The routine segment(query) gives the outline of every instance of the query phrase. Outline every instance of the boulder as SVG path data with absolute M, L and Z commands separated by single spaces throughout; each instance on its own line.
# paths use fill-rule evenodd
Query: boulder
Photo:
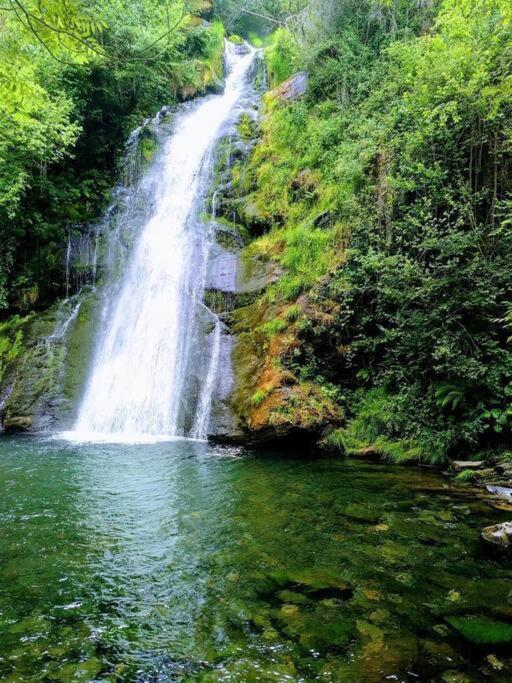
M 467 469 L 476 470 L 480 468 L 483 464 L 483 461 L 453 461 L 451 464 L 452 469 L 457 472 Z
M 494 547 L 504 549 L 510 549 L 512 542 L 512 522 L 506 522 L 499 524 L 490 526 L 483 529 L 481 534 L 483 541 Z
M 3 426 L 6 432 L 12 432 L 29 431 L 32 427 L 33 417 L 30 415 L 16 415 L 16 416 L 5 418 L 4 421 Z
M 237 36 L 231 36 L 229 39 L 231 46 L 230 47 L 232 52 L 237 55 L 241 55 L 248 54 L 251 50 L 250 46 L 242 39 Z
M 512 477 L 512 461 L 508 460 L 497 464 L 496 469 L 498 473 L 503 475 Z
M 504 487 L 503 486 L 487 485 L 486 487 L 489 492 L 493 494 L 501 497 L 509 501 L 512 501 L 512 488 Z
M 291 102 L 298 100 L 306 93 L 308 85 L 308 76 L 306 72 L 298 72 L 280 85 L 271 92 L 272 96 L 282 103 Z

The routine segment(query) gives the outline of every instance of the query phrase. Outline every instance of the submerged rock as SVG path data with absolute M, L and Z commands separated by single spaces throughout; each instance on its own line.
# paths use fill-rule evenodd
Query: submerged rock
M 469 616 L 461 616 L 447 617 L 446 620 L 451 627 L 467 640 L 475 645 L 499 645 L 512 644 L 512 624 L 493 620 L 483 617 L 467 615 Z
M 503 549 L 510 549 L 512 542 L 512 522 L 506 522 L 499 524 L 484 528 L 481 534 L 483 541 L 492 546 Z
M 357 521 L 371 524 L 375 524 L 381 519 L 381 511 L 374 509 L 370 506 L 357 503 L 351 503 L 343 511 L 344 515 Z
M 285 595 L 306 595 L 312 598 L 319 599 L 334 598 L 343 599 L 347 599 L 353 594 L 353 588 L 347 581 L 324 570 L 311 568 L 311 569 L 280 571 L 273 572 L 268 575 L 271 579 L 280 589 L 277 594 L 281 598 Z

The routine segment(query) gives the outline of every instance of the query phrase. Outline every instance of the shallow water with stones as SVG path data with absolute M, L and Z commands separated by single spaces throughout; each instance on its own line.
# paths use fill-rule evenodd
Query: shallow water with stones
M 450 681 L 512 680 L 510 643 L 472 644 L 464 625 L 494 622 L 502 625 L 501 638 L 512 621 L 512 575 L 508 562 L 489 556 L 478 541 L 481 527 L 511 517 L 448 490 L 446 480 L 431 472 L 322 457 L 306 457 L 298 451 L 248 451 L 185 440 L 143 445 L 77 445 L 51 438 L 0 438 L 0 679 L 6 681 L 382 681 Z

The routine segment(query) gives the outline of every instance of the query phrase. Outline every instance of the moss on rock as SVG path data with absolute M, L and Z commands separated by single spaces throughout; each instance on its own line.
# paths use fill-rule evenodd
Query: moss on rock
M 60 425 L 69 426 L 84 385 L 90 356 L 94 340 L 95 308 L 98 302 L 92 291 L 86 291 L 81 295 L 56 304 L 44 312 L 8 321 L 9 336 L 1 336 L 10 340 L 8 348 L 4 340 L 1 347 L 4 351 L 0 356 L 0 366 L 2 370 L 0 377 L 1 417 L 4 429 L 10 431 L 44 430 Z M 1 325 L 6 330 L 7 323 Z

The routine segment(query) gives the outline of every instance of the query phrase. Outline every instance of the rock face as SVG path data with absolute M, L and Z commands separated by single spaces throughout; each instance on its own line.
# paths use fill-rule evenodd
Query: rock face
M 266 234 L 271 226 L 269 208 L 259 203 L 249 160 L 259 138 L 258 103 L 254 99 L 241 115 L 235 133 L 227 136 L 221 144 L 212 200 L 217 246 L 212 256 L 205 300 L 206 305 L 218 314 L 230 339 L 231 361 L 221 366 L 221 373 L 230 375 L 231 390 L 227 398 L 214 399 L 210 435 L 220 440 L 256 444 L 264 442 L 281 441 L 307 446 L 316 439 L 326 426 L 337 424 L 340 418 L 339 409 L 320 385 L 312 381 L 299 379 L 287 366 L 285 359 L 293 357 L 295 340 L 294 331 L 302 310 L 301 305 L 272 300 L 271 286 L 284 274 L 277 253 L 265 253 L 252 248 L 251 239 Z M 300 72 L 270 93 L 270 98 L 283 103 L 290 102 L 305 94 L 307 87 L 307 74 Z M 296 191 L 310 190 L 314 179 L 309 171 L 298 178 Z M 231 415 L 235 429 L 228 427 L 224 417 L 218 417 L 220 408 L 220 415 Z M 256 71 L 255 80 L 264 81 Z M 224 377 L 224 392 L 228 380 Z
M 21 351 L 6 367 L 0 382 L 0 423 L 6 432 L 33 431 L 43 431 L 57 428 L 67 428 L 72 423 L 77 403 L 85 382 L 89 355 L 92 351 L 97 301 L 92 291 L 85 291 L 80 295 L 59 303 L 42 313 L 35 315 L 20 327 Z
M 505 522 L 500 524 L 495 525 L 484 528 L 481 535 L 484 542 L 498 549 L 510 550 L 512 546 L 512 522 Z
M 301 97 L 306 93 L 308 85 L 308 76 L 306 72 L 298 72 L 271 92 L 273 97 L 274 97 L 283 103 L 295 101 Z
M 256 135 L 259 101 L 264 79 L 262 73 L 263 61 L 257 58 L 251 75 L 253 86 L 242 103 L 240 120 L 234 129 L 229 130 L 218 145 L 216 170 L 211 193 L 211 218 L 210 223 L 216 241 L 210 253 L 206 283 L 204 302 L 208 309 L 218 316 L 222 326 L 221 331 L 217 382 L 213 393 L 208 434 L 213 440 L 229 443 L 246 442 L 247 436 L 243 421 L 234 406 L 233 397 L 238 379 L 235 375 L 232 361 L 237 340 L 232 328 L 231 315 L 235 309 L 248 305 L 276 275 L 262 264 L 257 264 L 243 257 L 245 241 L 237 221 L 240 211 L 232 204 L 231 185 L 231 171 L 234 164 L 247 158 L 253 147 L 252 138 Z M 241 43 L 236 48 L 241 54 L 249 49 L 245 43 Z

